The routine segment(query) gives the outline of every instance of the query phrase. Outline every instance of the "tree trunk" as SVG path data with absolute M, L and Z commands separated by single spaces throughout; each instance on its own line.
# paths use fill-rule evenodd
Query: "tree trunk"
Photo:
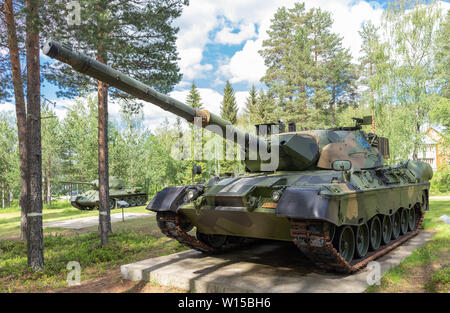
M 20 161 L 21 193 L 19 203 L 21 210 L 21 232 L 20 239 L 23 240 L 27 239 L 27 220 L 26 216 L 29 203 L 28 165 L 27 159 L 28 155 L 27 130 L 27 121 L 23 83 L 22 79 L 18 46 L 16 28 L 13 9 L 12 0 L 4 0 L 5 8 L 5 18 L 8 35 L 8 44 L 14 90 L 16 110 L 16 115 L 18 131 L 19 151 Z
M 331 112 L 331 114 L 332 126 L 334 127 L 336 126 L 335 115 L 335 110 L 336 92 L 336 88 L 337 87 L 333 86 L 332 91 Z
M 101 245 L 107 245 L 109 240 L 108 235 L 111 231 L 111 225 L 109 203 L 110 202 L 109 195 L 109 175 L 108 152 L 108 85 L 98 80 L 98 161 L 99 183 L 99 228 L 101 240 Z M 106 63 L 106 54 L 101 44 L 100 43 L 97 53 L 97 59 L 99 62 Z
M 9 188 L 9 185 L 7 188 L 7 207 L 11 207 L 11 192 Z
M 374 96 L 374 92 L 372 86 L 371 87 L 371 99 L 372 103 L 371 107 L 372 111 L 371 110 L 372 118 L 372 122 L 371 126 L 372 130 L 372 133 L 375 133 L 375 122 L 374 107 L 375 103 Z M 373 75 L 373 65 L 374 64 L 370 63 L 370 77 L 374 76 Z
M 9 190 L 9 185 L 7 189 L 8 193 L 8 197 L 6 201 L 6 205 L 8 208 L 11 207 L 11 190 Z
M 48 158 L 48 162 L 47 175 L 47 179 L 46 192 L 47 204 L 51 207 L 51 169 L 51 156 L 49 153 Z
M 48 204 L 47 197 L 47 192 L 46 194 L 47 186 L 47 174 L 45 174 L 44 177 L 44 183 L 43 200 L 44 204 Z
M 2 208 L 5 208 L 5 186 L 4 181 L 3 179 L 1 184 L 2 194 Z
M 108 235 L 111 230 L 109 203 L 109 188 L 108 153 L 107 122 L 108 124 L 108 105 L 107 101 L 108 93 L 107 87 L 105 83 L 99 81 L 98 84 L 98 161 L 99 183 L 99 227 L 101 240 L 101 244 L 104 245 L 108 244 Z
M 29 140 L 29 152 L 28 156 L 30 192 L 30 205 L 27 214 L 27 231 L 28 235 L 27 248 L 28 265 L 35 271 L 42 270 L 44 266 L 43 249 L 42 208 L 42 166 L 41 143 L 40 85 L 39 33 L 38 24 L 38 0 L 26 0 L 27 13 L 26 18 L 26 46 L 27 52 L 26 56 L 27 64 L 27 111 L 28 115 L 27 122 L 27 132 Z

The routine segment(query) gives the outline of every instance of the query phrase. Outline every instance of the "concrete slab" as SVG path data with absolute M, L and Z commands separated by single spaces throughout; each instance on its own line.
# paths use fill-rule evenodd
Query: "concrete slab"
M 375 267 L 368 267 L 352 275 L 342 275 L 322 272 L 313 266 L 292 243 L 268 241 L 256 244 L 250 248 L 214 256 L 206 256 L 199 252 L 192 250 L 160 257 L 148 259 L 138 262 L 121 266 L 121 275 L 124 279 L 136 281 L 152 281 L 162 285 L 176 287 L 198 292 L 262 292 L 267 293 L 308 292 L 346 292 L 359 293 L 365 291 L 368 286 L 368 277 L 374 281 L 375 277 Z M 392 251 L 378 260 L 380 277 L 389 269 L 397 265 L 415 249 L 423 244 L 434 236 L 433 232 L 421 231 L 418 235 Z
M 44 227 L 54 227 L 72 229 L 80 229 L 92 226 L 98 225 L 99 221 L 98 220 L 98 215 L 95 216 L 64 220 L 59 221 L 45 222 L 43 224 Z M 155 213 L 124 213 L 124 219 L 126 220 L 151 216 L 155 216 Z M 122 221 L 122 213 L 115 213 L 111 215 L 111 222 Z

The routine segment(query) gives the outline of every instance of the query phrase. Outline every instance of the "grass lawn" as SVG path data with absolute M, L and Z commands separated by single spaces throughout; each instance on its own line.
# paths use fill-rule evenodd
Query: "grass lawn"
M 69 261 L 79 261 L 81 268 L 81 281 L 92 280 L 105 275 L 113 269 L 117 269 L 120 265 L 152 257 L 178 252 L 186 249 L 177 242 L 166 237 L 159 230 L 154 216 L 112 223 L 113 233 L 110 237 L 110 245 L 101 248 L 97 230 L 97 226 L 76 230 L 44 227 L 44 256 L 45 267 L 44 271 L 35 273 L 27 267 L 26 244 L 18 239 L 20 232 L 20 210 L 14 209 L 0 210 L 0 292 L 38 292 L 53 291 L 67 286 L 66 277 L 69 272 L 66 268 Z M 81 211 L 71 207 L 69 202 L 57 202 L 53 208 L 44 208 L 43 213 L 44 222 L 98 215 L 98 211 Z M 125 212 L 149 212 L 143 207 L 125 209 Z M 120 214 L 121 210 L 115 210 L 111 212 Z
M 421 247 L 417 249 L 400 264 L 387 272 L 385 276 L 381 279 L 381 285 L 368 287 L 367 292 L 439 292 L 448 293 L 450 289 L 450 226 L 438 218 L 444 214 L 450 216 L 450 200 L 430 200 L 430 210 L 426 213 L 423 224 L 423 229 L 433 230 L 437 232 L 431 240 Z

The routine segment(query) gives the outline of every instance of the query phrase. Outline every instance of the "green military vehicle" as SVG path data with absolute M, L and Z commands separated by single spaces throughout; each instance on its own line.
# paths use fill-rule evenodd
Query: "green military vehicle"
M 142 192 L 142 188 L 138 187 L 125 187 L 122 180 L 114 176 L 110 176 L 109 181 L 109 209 L 115 209 L 117 201 L 125 201 L 128 207 L 132 207 L 146 205 L 148 197 L 147 194 Z M 71 196 L 70 201 L 75 208 L 82 210 L 89 210 L 98 209 L 99 203 L 99 184 L 97 179 L 91 182 L 68 182 L 66 183 L 79 184 L 86 184 L 91 186 L 91 189 L 79 195 Z
M 255 238 L 268 239 L 293 242 L 303 254 L 323 269 L 344 272 L 353 272 L 396 247 L 418 233 L 425 213 L 428 209 L 429 183 L 433 173 L 430 165 L 419 161 L 406 161 L 391 166 L 383 164 L 389 153 L 389 139 L 361 131 L 362 125 L 371 123 L 369 118 L 355 119 L 357 125 L 323 130 L 296 131 L 294 123 L 289 125 L 289 131 L 276 133 L 277 125 L 258 125 L 258 134 L 272 134 L 265 139 L 244 133 L 232 127 L 231 123 L 205 110 L 196 109 L 160 93 L 145 85 L 87 56 L 75 52 L 69 47 L 50 41 L 44 47 L 45 54 L 68 64 L 77 70 L 141 99 L 149 102 L 240 144 L 247 173 L 233 177 L 213 177 L 207 183 L 168 187 L 158 192 L 146 208 L 157 213 L 157 222 L 163 233 L 194 249 L 207 253 L 223 252 L 243 245 Z M 195 227 L 195 236 L 191 230 Z

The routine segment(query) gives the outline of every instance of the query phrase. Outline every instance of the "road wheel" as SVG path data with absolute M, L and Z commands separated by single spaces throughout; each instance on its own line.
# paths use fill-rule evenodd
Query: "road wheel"
M 392 227 L 392 223 L 391 219 L 388 215 L 384 215 L 382 225 L 382 240 L 383 244 L 387 244 L 391 241 Z
M 376 216 L 371 219 L 370 224 L 370 248 L 372 251 L 377 250 L 380 246 L 382 238 L 382 229 L 380 219 Z
M 356 257 L 361 258 L 362 258 L 367 254 L 369 246 L 369 229 L 366 223 L 364 224 L 356 227 L 356 232 L 355 236 L 356 248 L 355 253 L 356 251 Z
M 129 201 L 127 201 L 129 205 L 129 207 L 132 207 L 136 206 L 136 201 L 135 197 L 131 197 L 127 199 Z
M 226 235 L 212 234 L 206 234 L 200 233 L 197 229 L 197 234 L 196 232 L 197 239 L 201 241 L 206 244 L 215 248 L 219 248 L 225 244 L 227 240 L 227 236 Z
M 408 218 L 409 214 L 408 210 L 404 208 L 403 210 L 402 208 L 401 214 L 400 231 L 402 235 L 406 234 L 408 231 Z
M 394 240 L 397 239 L 400 234 L 401 226 L 401 219 L 400 210 L 397 210 L 393 216 L 392 217 L 392 234 L 391 238 Z
M 415 230 L 416 226 L 416 221 L 415 210 L 416 209 L 412 208 L 408 210 L 408 229 L 411 231 Z
M 345 261 L 349 263 L 352 261 L 355 249 L 355 239 L 353 229 L 349 226 L 341 226 L 338 230 L 335 236 L 335 242 L 334 244 L 336 248 Z

